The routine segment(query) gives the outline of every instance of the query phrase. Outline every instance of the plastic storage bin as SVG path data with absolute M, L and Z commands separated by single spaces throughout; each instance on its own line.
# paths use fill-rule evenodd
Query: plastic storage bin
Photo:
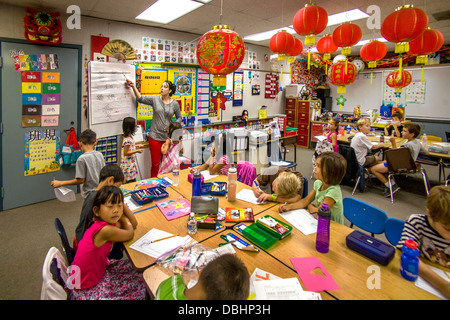
M 285 135 L 284 135 L 285 137 L 289 136 L 293 136 L 298 134 L 298 128 L 288 127 L 286 127 Z
M 169 195 L 165 188 L 161 186 L 157 186 L 159 187 L 155 187 L 146 189 L 138 190 L 131 192 L 131 197 L 137 204 L 142 205 L 151 202 L 155 200 L 161 199 L 169 196 Z
M 227 191 L 227 183 L 225 182 L 210 182 L 208 183 L 202 183 L 202 187 L 201 192 L 202 195 L 221 196 L 222 196 L 226 195 Z

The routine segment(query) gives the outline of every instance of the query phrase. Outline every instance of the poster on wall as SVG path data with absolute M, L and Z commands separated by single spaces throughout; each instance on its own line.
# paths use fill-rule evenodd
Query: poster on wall
M 25 142 L 24 153 L 24 175 L 27 176 L 46 173 L 50 172 L 59 171 L 60 167 L 57 158 L 60 148 L 60 133 L 58 130 L 50 129 L 44 130 L 33 130 L 25 133 L 25 137 L 24 142 Z
M 235 71 L 233 75 L 233 101 L 232 105 L 235 106 L 242 106 L 243 104 L 243 71 Z
M 426 80 L 420 81 L 421 80 L 412 81 L 410 85 L 406 87 L 406 102 L 422 104 L 426 103 L 425 102 Z

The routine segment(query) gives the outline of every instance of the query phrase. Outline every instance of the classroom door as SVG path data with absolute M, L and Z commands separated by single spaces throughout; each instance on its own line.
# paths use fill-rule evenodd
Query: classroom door
M 2 59 L 1 78 L 1 146 L 0 150 L 1 164 L 1 210 L 5 210 L 35 203 L 55 198 L 55 193 L 50 184 L 52 179 L 61 180 L 66 180 L 75 178 L 75 168 L 68 166 L 62 166 L 59 171 L 25 176 L 26 159 L 25 154 L 25 137 L 30 131 L 43 133 L 59 131 L 60 141 L 63 145 L 67 138 L 68 130 L 72 127 L 79 133 L 81 125 L 81 46 L 73 45 L 48 46 L 34 45 L 22 40 L 4 39 L 0 38 L 0 52 Z M 33 58 L 42 54 L 54 55 L 57 59 L 58 67 L 54 69 L 44 70 L 45 66 L 38 67 L 33 76 L 44 77 L 43 72 L 55 72 L 50 78 L 59 77 L 59 83 L 49 86 L 46 90 L 59 90 L 59 95 L 45 95 L 44 83 L 36 85 L 32 89 L 42 90 L 42 94 L 34 92 L 29 100 L 36 101 L 37 108 L 23 108 L 24 99 L 22 86 L 29 76 L 22 71 L 16 70 L 14 58 L 15 55 L 34 55 Z M 23 119 L 35 119 L 49 126 L 22 127 Z M 45 103 L 59 105 L 59 107 L 47 108 L 45 121 L 39 114 L 43 111 Z M 34 118 L 24 118 L 24 114 L 29 114 L 29 110 L 38 111 Z M 72 190 L 77 191 L 77 187 L 73 186 Z M 53 118 L 48 118 L 48 114 L 52 114 Z

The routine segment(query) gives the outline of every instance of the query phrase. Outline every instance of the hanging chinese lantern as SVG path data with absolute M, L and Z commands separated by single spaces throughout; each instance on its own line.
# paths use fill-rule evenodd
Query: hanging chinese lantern
M 412 77 L 411 73 L 405 70 L 400 71 L 399 69 L 396 70 L 389 73 L 386 79 L 386 83 L 389 87 L 394 88 L 395 88 L 395 95 L 397 99 L 397 104 L 403 88 L 407 86 L 411 83 L 412 79 Z
M 328 21 L 328 15 L 325 9 L 313 3 L 308 3 L 301 9 L 295 14 L 293 21 L 293 26 L 296 32 L 301 36 L 305 36 L 305 45 L 313 45 L 315 42 L 315 35 L 320 33 L 326 28 Z
M 360 54 L 361 58 L 365 61 L 368 62 L 368 68 L 371 69 L 371 78 L 370 82 L 372 85 L 373 73 L 373 68 L 376 68 L 377 64 L 377 61 L 385 57 L 386 53 L 387 53 L 387 49 L 386 45 L 382 42 L 375 39 L 376 40 L 372 40 L 364 45 L 360 50 Z
M 326 71 L 326 75 L 328 72 L 328 65 L 327 61 L 331 59 L 331 53 L 334 53 L 338 48 L 334 43 L 331 35 L 330 34 L 326 34 L 325 36 L 318 40 L 317 45 L 317 49 L 319 53 L 323 54 L 323 60 L 325 61 Z
M 391 42 L 396 43 L 395 48 L 395 53 L 400 53 L 399 66 L 400 75 L 402 70 L 402 53 L 405 53 L 409 51 L 409 42 L 421 35 L 428 25 L 428 18 L 426 14 L 423 10 L 413 7 L 413 5 L 405 5 L 398 8 L 392 13 L 386 17 L 381 26 L 381 35 L 387 40 Z
M 284 60 L 287 53 L 288 53 L 293 50 L 295 43 L 294 37 L 289 33 L 284 30 L 281 30 L 272 36 L 269 43 L 269 47 L 272 52 L 277 53 L 278 53 L 278 60 Z
M 328 72 L 328 78 L 331 83 L 338 86 L 337 93 L 346 93 L 346 86 L 352 84 L 356 78 L 357 72 L 356 66 L 352 63 L 345 60 L 341 60 L 333 64 L 332 64 Z
M 428 62 L 428 55 L 434 53 L 439 50 L 442 46 L 444 42 L 444 38 L 441 32 L 427 28 L 422 34 L 415 39 L 409 42 L 409 49 L 408 54 L 417 55 L 416 64 L 421 64 L 421 82 L 423 82 L 423 65 Z
M 349 55 L 351 52 L 351 47 L 359 42 L 362 36 L 362 32 L 359 26 L 350 22 L 345 22 L 342 24 L 333 31 L 332 37 L 334 44 L 338 46 L 338 47 L 342 47 L 341 53 L 344 55 Z
M 298 39 L 294 37 L 294 45 L 293 49 L 289 52 L 287 54 L 289 63 L 293 63 L 295 61 L 295 57 L 299 55 L 302 52 L 303 48 L 303 43 Z
M 236 70 L 241 64 L 245 55 L 245 47 L 242 39 L 239 34 L 229 28 L 229 26 L 223 25 L 218 25 L 213 27 L 213 29 L 204 34 L 200 39 L 197 46 L 197 57 L 199 64 L 204 71 L 214 75 L 213 82 L 213 86 L 217 86 L 221 87 L 226 86 L 226 75 Z
M 308 3 L 295 14 L 293 21 L 293 26 L 296 32 L 301 36 L 305 36 L 304 42 L 305 46 L 309 46 L 308 53 L 308 71 L 310 68 L 310 58 L 311 60 L 310 51 L 311 45 L 315 44 L 315 35 L 321 33 L 326 27 L 328 23 L 328 15 L 325 9 L 313 3 Z

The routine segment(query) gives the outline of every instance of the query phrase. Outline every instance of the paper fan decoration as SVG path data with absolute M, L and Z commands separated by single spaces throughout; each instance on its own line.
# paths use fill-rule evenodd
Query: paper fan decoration
M 136 56 L 134 48 L 128 43 L 126 41 L 120 40 L 112 40 L 107 43 L 103 48 L 101 52 L 101 54 L 120 60 L 129 60 L 136 59 Z

